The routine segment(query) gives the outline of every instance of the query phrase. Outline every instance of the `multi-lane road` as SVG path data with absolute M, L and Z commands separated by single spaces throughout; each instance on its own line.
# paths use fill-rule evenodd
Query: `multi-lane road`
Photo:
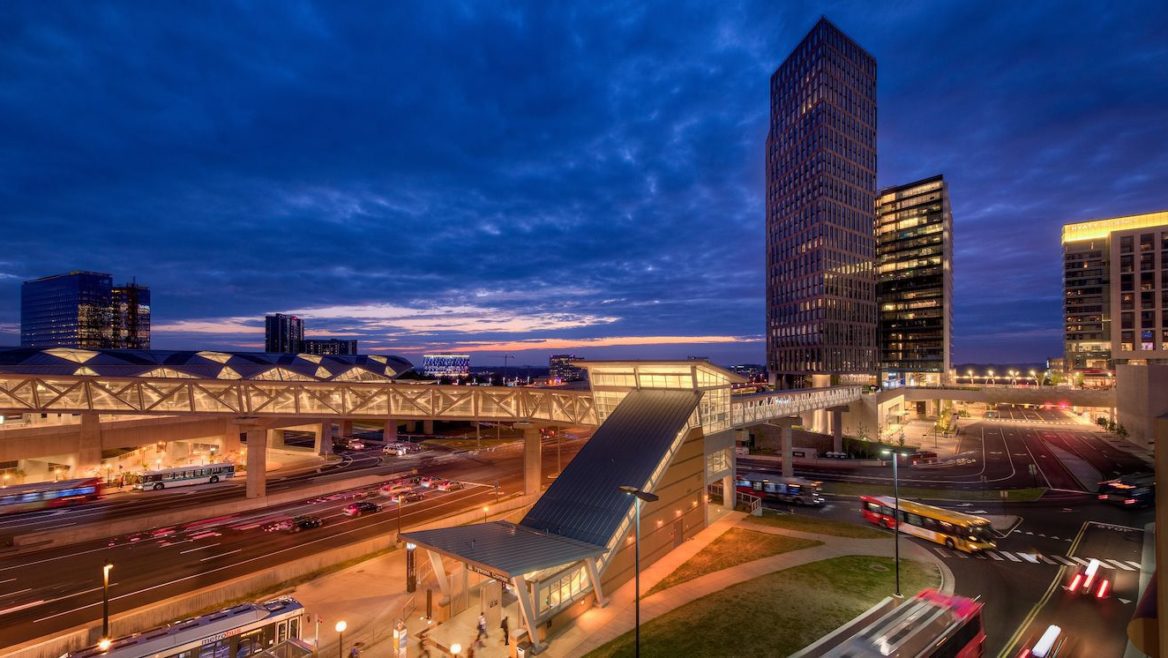
M 141 533 L 0 558 L 0 647 L 9 646 L 101 618 L 101 565 L 113 562 L 110 592 L 112 613 L 145 605 L 279 563 L 396 531 L 399 523 L 399 509 L 385 498 L 368 497 L 383 505 L 382 511 L 352 518 L 342 515 L 343 506 L 370 491 L 349 493 L 254 512 Z M 522 489 L 522 451 L 516 446 L 482 454 L 436 459 L 431 452 L 406 460 L 398 459 L 383 468 L 390 471 L 416 465 L 420 473 L 465 482 L 465 488 L 451 492 L 427 491 L 422 501 L 404 505 L 400 510 L 400 522 L 403 528 L 450 514 L 483 506 Z M 310 514 L 324 518 L 325 527 L 294 533 L 265 531 L 268 521 L 300 514 Z M 555 450 L 544 449 L 544 472 L 553 472 L 556 462 Z M 572 458 L 582 442 L 576 440 L 563 442 L 564 459 Z M 202 496 L 206 493 L 198 488 L 174 495 Z
M 1012 657 L 1034 640 L 1052 623 L 1063 627 L 1068 636 L 1068 646 L 1081 656 L 1122 656 L 1127 642 L 1125 630 L 1137 599 L 1145 524 L 1152 520 L 1153 511 L 1120 509 L 1100 502 L 1086 492 L 1095 484 L 1079 482 L 1049 447 L 1053 445 L 1087 462 L 1105 476 L 1150 470 L 1147 464 L 1111 444 L 1098 433 L 1079 425 L 1020 418 L 973 422 L 964 427 L 960 452 L 977 456 L 975 462 L 957 469 L 901 469 L 900 483 L 921 487 L 966 489 L 1031 486 L 1035 477 L 1039 486 L 1061 489 L 1031 503 L 942 500 L 924 501 L 935 505 L 994 518 L 1000 528 L 997 549 L 974 557 L 904 535 L 899 540 L 916 542 L 945 562 L 954 575 L 956 592 L 985 602 L 986 656 Z M 1065 590 L 1076 572 L 1086 567 L 1092 558 L 1099 560 L 1104 573 L 1113 580 L 1114 588 L 1103 600 L 1071 593 Z M 852 522 L 861 521 L 855 497 L 828 495 L 828 503 L 821 509 L 798 508 L 796 512 Z M 888 484 L 891 469 L 858 469 L 828 472 L 832 479 L 874 484 Z M 803 471 L 806 475 L 829 480 L 819 471 Z M 742 459 L 753 469 L 768 466 Z M 1037 474 L 1030 476 L 1028 464 L 1036 464 Z

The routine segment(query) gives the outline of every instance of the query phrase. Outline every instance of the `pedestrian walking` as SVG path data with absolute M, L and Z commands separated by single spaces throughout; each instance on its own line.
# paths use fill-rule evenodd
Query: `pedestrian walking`
M 509 644 L 509 622 L 508 617 L 504 616 L 501 621 L 500 628 L 502 632 L 503 636 L 503 645 L 505 646 Z
M 484 614 L 480 613 L 477 626 L 477 635 L 474 643 L 482 643 L 482 647 L 486 645 L 482 642 L 483 638 L 488 637 L 486 619 Z

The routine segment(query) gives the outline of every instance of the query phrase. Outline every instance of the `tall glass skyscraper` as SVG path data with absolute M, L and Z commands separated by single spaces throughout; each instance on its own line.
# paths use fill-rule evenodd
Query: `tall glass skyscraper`
M 60 347 L 91 349 L 113 348 L 150 349 L 150 290 L 134 283 L 113 287 L 111 274 L 77 271 L 66 274 L 49 276 L 23 283 L 21 295 L 21 345 L 25 347 L 47 348 Z
M 877 313 L 873 264 L 875 256 L 876 144 L 876 63 L 874 58 L 827 20 L 820 19 L 771 77 L 771 120 L 766 146 L 766 237 L 767 365 L 772 379 L 780 388 L 816 386 L 837 382 L 874 382 L 878 362 L 876 337 Z
M 881 386 L 888 387 L 911 385 L 938 385 L 946 381 L 951 367 L 950 358 L 952 303 L 952 217 L 947 186 L 942 176 L 938 175 L 919 181 L 885 189 L 879 194 L 877 210 L 877 297 L 879 305 L 878 335 L 880 350 Z
M 296 316 L 281 314 L 265 315 L 265 353 L 299 353 L 303 351 L 304 335 L 303 321 Z

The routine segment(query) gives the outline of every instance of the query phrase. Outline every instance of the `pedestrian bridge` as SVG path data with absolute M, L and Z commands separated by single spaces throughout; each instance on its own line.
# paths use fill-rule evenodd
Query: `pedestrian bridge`
M 941 400 L 997 404 L 1042 405 L 1101 408 L 1114 408 L 1116 404 L 1116 389 L 1075 389 L 1046 386 L 946 386 L 942 387 L 908 387 L 882 390 L 878 398 L 880 404 L 902 395 L 906 402 L 934 400 Z
M 396 379 L 410 364 L 391 357 L 323 357 L 311 355 L 261 355 L 208 352 L 160 352 L 20 349 L 0 351 L 0 413 L 202 416 L 365 420 L 372 419 L 514 422 L 597 426 L 631 389 L 683 389 L 703 392 L 700 413 L 720 429 L 747 426 L 810 411 L 845 405 L 860 398 L 859 386 L 771 392 L 746 396 L 730 396 L 730 384 L 743 381 L 738 375 L 703 361 L 643 361 L 581 362 L 590 372 L 591 390 L 521 387 L 446 386 Z

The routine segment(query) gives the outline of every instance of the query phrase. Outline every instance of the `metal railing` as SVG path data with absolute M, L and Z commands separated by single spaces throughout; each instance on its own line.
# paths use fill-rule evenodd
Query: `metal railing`
M 731 411 L 732 425 L 736 427 L 748 426 L 779 418 L 797 415 L 804 412 L 839 406 L 845 406 L 861 398 L 861 386 L 838 386 L 826 388 L 777 391 L 738 397 L 733 400 Z

